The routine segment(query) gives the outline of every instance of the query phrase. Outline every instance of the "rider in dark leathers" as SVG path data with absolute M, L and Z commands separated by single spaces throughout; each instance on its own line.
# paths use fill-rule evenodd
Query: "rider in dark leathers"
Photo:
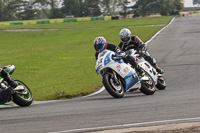
M 94 43 L 94 47 L 96 51 L 95 56 L 97 61 L 98 58 L 98 54 L 101 52 L 106 49 L 116 52 L 118 57 L 124 58 L 122 59 L 126 62 L 124 63 L 129 63 L 133 66 L 132 67 L 136 69 L 136 71 L 138 71 L 141 77 L 144 76 L 145 73 L 144 72 L 139 66 L 136 62 L 134 57 L 130 56 L 125 54 L 125 52 L 121 51 L 116 45 L 108 43 L 104 37 L 97 37 L 96 39 L 95 37 Z
M 147 44 L 143 43 L 139 37 L 131 35 L 131 31 L 129 29 L 125 28 L 123 28 L 120 32 L 119 34 L 121 39 L 121 41 L 118 46 L 121 51 L 128 51 L 126 50 L 132 49 L 136 50 L 139 55 L 140 53 L 140 56 L 143 56 L 145 60 L 149 62 L 156 70 L 158 73 L 162 74 L 165 72 L 162 69 L 157 66 L 156 61 L 155 59 L 151 57 L 149 53 L 147 51 Z

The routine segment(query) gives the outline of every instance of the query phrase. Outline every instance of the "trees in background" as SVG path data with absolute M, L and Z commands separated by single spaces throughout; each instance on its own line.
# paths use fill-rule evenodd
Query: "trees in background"
M 111 4 L 112 5 L 111 3 L 115 0 L 102 0 L 100 4 L 101 8 L 103 9 L 102 13 L 104 14 L 102 15 L 112 15 L 112 13 L 113 15 L 112 10 Z
M 88 10 L 85 11 L 86 13 L 85 12 L 86 16 L 100 16 L 102 14 L 99 4 L 100 4 L 100 0 L 85 0 L 85 4 L 87 8 L 86 9 Z
M 200 0 L 193 0 L 193 5 L 200 5 Z
M 128 6 L 130 3 L 130 1 L 126 0 L 120 0 L 118 1 L 118 5 L 121 9 L 121 10 L 120 14 L 124 16 L 125 18 L 128 12 Z
M 102 15 L 115 15 L 119 14 L 125 17 L 128 13 L 133 12 L 137 16 L 144 16 L 156 13 L 160 13 L 162 15 L 177 15 L 183 8 L 183 0 L 0 0 L 0 21 L 23 20 L 37 19 L 58 18 L 68 17 L 72 16 L 77 17 L 94 17 Z M 135 1 L 137 3 L 130 8 L 129 5 L 131 1 Z M 193 4 L 199 4 L 200 0 L 193 0 Z
M 29 2 L 28 1 L 20 0 L 5 0 L 0 2 L 0 17 L 1 21 L 13 20 L 20 19 L 28 19 L 34 14 L 34 10 L 29 6 Z
M 62 14 L 65 16 L 70 16 L 71 15 L 78 16 L 82 13 L 80 13 L 83 8 L 82 6 L 83 6 L 82 0 L 64 0 L 62 5 L 63 7 L 61 9 Z
M 134 11 L 135 9 L 135 14 L 139 15 L 140 16 L 145 16 L 151 14 L 159 13 L 163 16 L 168 15 L 178 15 L 180 11 L 184 8 L 183 0 L 135 0 L 136 2 L 136 4 L 132 7 Z
M 76 17 L 93 16 L 98 16 L 102 14 L 100 9 L 99 2 L 100 4 L 100 0 L 63 0 L 63 2 L 62 6 L 61 11 L 65 18 L 65 16 L 70 16 L 72 15 Z
M 58 16 L 58 13 L 60 13 L 60 9 L 57 8 L 58 2 L 58 0 L 1 0 L 0 3 L 0 20 L 3 21 L 22 20 L 36 19 L 47 18 L 53 18 Z
M 127 11 L 128 5 L 130 2 L 126 0 L 125 1 L 123 0 L 101 0 L 100 2 L 100 6 L 102 10 L 102 14 L 105 15 L 116 15 L 120 13 L 123 14 L 123 11 L 126 15 Z

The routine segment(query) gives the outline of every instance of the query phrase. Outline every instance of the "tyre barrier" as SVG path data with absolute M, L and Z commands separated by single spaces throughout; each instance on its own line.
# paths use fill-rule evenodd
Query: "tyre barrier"
M 91 17 L 91 21 L 100 20 L 104 20 L 104 17 Z
M 111 19 L 114 20 L 119 20 L 119 16 L 112 16 Z
M 48 20 L 43 20 L 41 21 L 37 21 L 36 24 L 50 24 L 50 21 Z
M 75 18 L 71 19 L 64 19 L 63 23 L 64 21 L 64 23 L 69 22 L 77 22 L 77 19 Z
M 119 16 L 112 17 L 110 16 L 106 16 L 104 17 L 93 17 L 73 18 L 60 19 L 40 20 L 37 21 L 31 20 L 26 21 L 22 22 L 14 22 L 0 23 L 0 25 L 23 25 L 38 24 L 45 24 L 60 23 L 74 22 L 85 21 L 91 21 L 106 20 L 114 20 L 119 19 Z
M 91 18 L 89 17 L 80 17 L 82 18 L 77 18 L 78 23 L 79 22 L 84 21 L 91 21 Z
M 23 25 L 23 22 L 13 22 L 11 23 L 9 24 L 11 25 Z

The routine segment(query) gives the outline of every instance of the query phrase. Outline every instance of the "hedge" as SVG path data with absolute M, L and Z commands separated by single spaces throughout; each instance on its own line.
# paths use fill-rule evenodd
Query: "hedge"
M 50 21 L 48 20 L 44 20 L 40 21 L 37 21 L 37 24 L 50 24 Z

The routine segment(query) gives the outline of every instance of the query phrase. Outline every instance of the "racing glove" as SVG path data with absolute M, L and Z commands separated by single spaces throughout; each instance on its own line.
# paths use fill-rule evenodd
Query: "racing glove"
M 143 57 L 146 53 L 147 49 L 148 48 L 144 47 L 139 50 L 139 55 Z
M 121 51 L 117 53 L 117 57 L 122 59 L 123 58 L 127 57 L 126 56 L 125 52 L 123 51 Z
M 144 43 L 140 45 L 139 51 L 139 55 L 143 57 L 146 53 L 147 51 L 147 45 Z
M 119 58 L 125 58 L 126 57 L 126 53 L 125 52 L 120 50 L 120 49 L 117 48 L 116 51 L 118 59 Z

